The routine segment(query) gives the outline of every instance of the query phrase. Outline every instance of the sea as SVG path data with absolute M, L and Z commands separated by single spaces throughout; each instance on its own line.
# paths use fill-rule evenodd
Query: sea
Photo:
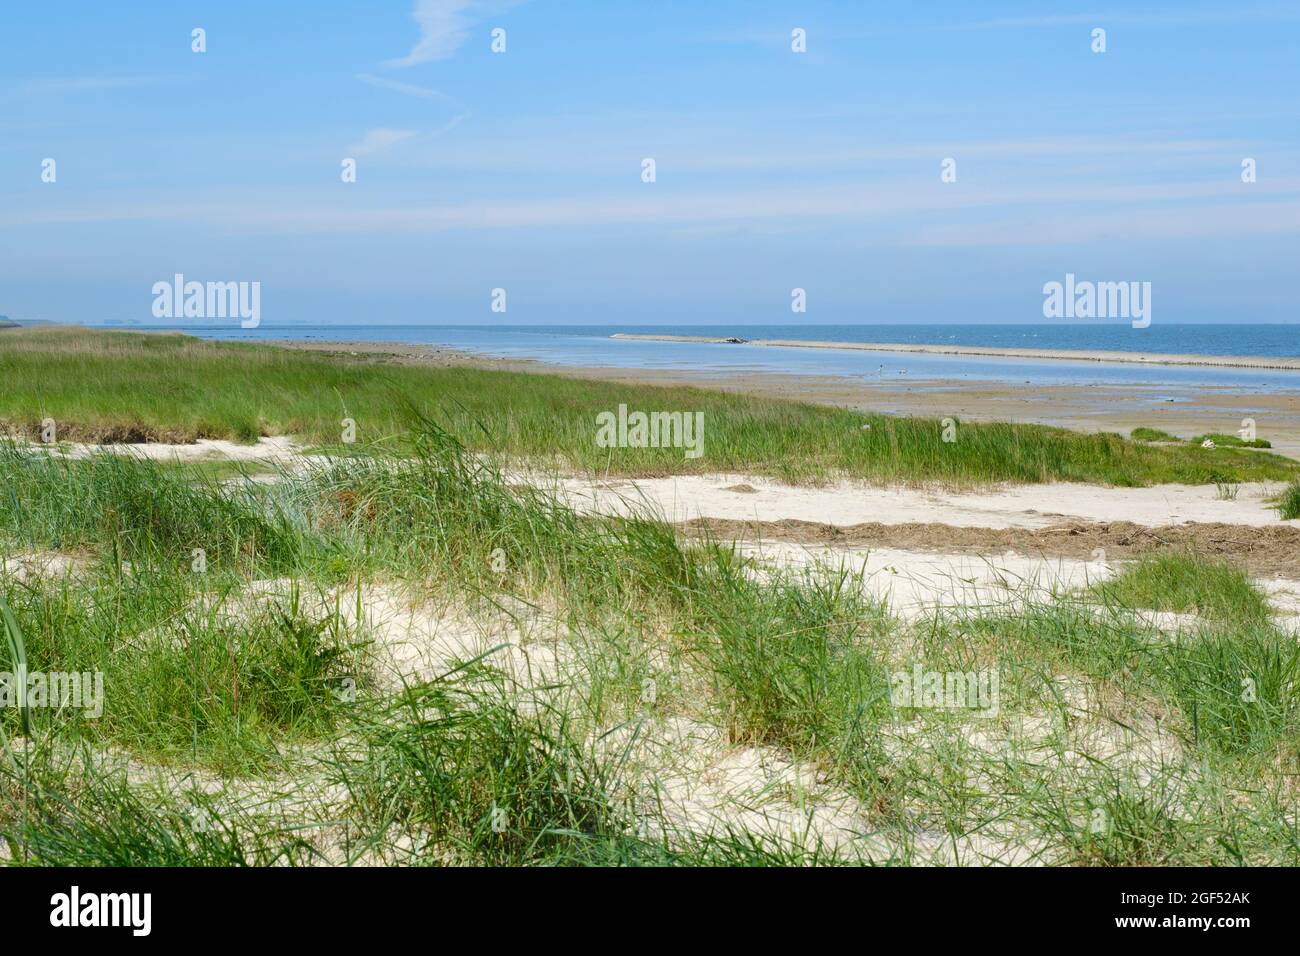
M 959 382 L 994 382 L 1018 385 L 1100 385 L 1169 387 L 1180 391 L 1201 389 L 1300 391 L 1300 371 L 1151 365 L 983 356 L 967 356 L 682 342 L 641 341 L 612 338 L 616 333 L 860 343 L 921 344 L 1046 349 L 1300 358 L 1300 324 L 1164 324 L 1136 330 L 1127 324 L 1023 325 L 739 325 L 429 325 L 261 323 L 256 329 L 241 329 L 237 320 L 192 322 L 170 326 L 200 337 L 235 340 L 299 339 L 337 341 L 377 341 L 449 347 L 484 356 L 534 360 L 566 366 L 669 369 L 720 374 L 781 373 L 795 375 L 829 375 L 877 381 L 930 383 L 933 388 Z

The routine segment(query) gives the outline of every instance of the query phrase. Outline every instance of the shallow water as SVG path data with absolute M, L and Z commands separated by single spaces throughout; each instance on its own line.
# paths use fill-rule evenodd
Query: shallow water
M 717 344 L 622 340 L 609 337 L 616 332 L 780 338 L 1047 348 L 1077 348 L 1232 355 L 1297 355 L 1295 326 L 1180 326 L 1134 330 L 1127 327 L 1094 326 L 1048 331 L 1034 326 L 785 326 L 719 327 L 570 326 L 564 327 L 347 325 L 323 326 L 262 324 L 258 329 L 242 330 L 234 323 L 182 327 L 191 334 L 218 339 L 296 339 L 378 341 L 439 345 L 495 357 L 533 359 L 568 366 L 675 369 L 729 374 L 763 372 L 802 375 L 831 375 L 901 384 L 921 380 L 987 381 L 1013 385 L 1152 386 L 1151 400 L 1185 400 L 1190 392 L 1221 388 L 1233 391 L 1300 391 L 1300 371 L 1133 365 L 1094 362 Z

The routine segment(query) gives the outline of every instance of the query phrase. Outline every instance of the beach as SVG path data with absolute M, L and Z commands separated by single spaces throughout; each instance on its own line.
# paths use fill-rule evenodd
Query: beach
M 890 352 L 936 355 L 957 355 L 1147 365 L 1300 370 L 1300 359 L 1262 356 L 1228 356 L 1150 353 L 1108 350 L 1006 348 L 928 344 L 873 343 L 783 339 L 738 339 L 734 337 L 723 337 L 622 333 L 615 333 L 612 338 L 634 341 L 692 342 L 702 344 L 741 344 L 758 347 L 850 350 L 855 351 Z
M 371 937 L 383 913 L 425 912 L 446 884 L 499 868 L 591 869 L 845 869 L 891 922 L 969 928 L 1040 940 L 1144 928 L 1285 928 L 1288 895 L 1252 868 L 1300 868 L 1300 318 L 1293 275 L 1300 252 L 1300 124 L 1295 123 L 1300 4 L 1120 4 L 1108 12 L 1027 4 L 540 3 L 529 0 L 405 0 L 401 4 L 234 4 L 168 17 L 147 4 L 21 5 L 5 22 L 0 281 L 0 860 L 16 931 L 82 927 L 186 941 L 217 899 L 270 945 Z M 570 903 L 551 876 L 512 921 L 521 930 Z M 1065 893 L 1045 874 L 900 875 L 899 868 L 1062 868 Z M 465 915 L 496 914 L 520 896 L 487 891 Z M 321 883 L 350 913 L 321 914 Z
M 1045 801 L 1087 799 L 1101 787 L 1200 787 L 1220 751 L 1259 758 L 1243 779 L 1255 794 L 1280 783 L 1272 761 L 1295 742 L 1294 725 L 1277 719 L 1246 742 L 1202 715 L 1236 712 L 1241 667 L 1269 668 L 1300 634 L 1300 465 L 1269 450 L 1134 440 L 1026 425 L 1031 416 L 1121 431 L 1124 411 L 1187 436 L 1250 410 L 1264 423 L 1291 413 L 1285 393 L 1216 395 L 1156 419 L 1136 386 L 1061 387 L 1025 393 L 1006 383 L 562 365 L 425 344 L 317 339 L 250 343 L 55 327 L 0 334 L 0 360 L 11 370 L 0 416 L 11 438 L 0 446 L 0 588 L 39 667 L 55 640 L 79 670 L 103 669 L 103 721 L 74 731 L 111 773 L 117 801 L 201 785 L 206 803 L 255 844 L 186 846 L 185 861 L 403 864 L 588 862 L 591 844 L 565 835 L 575 817 L 634 862 L 744 863 L 1065 864 L 1145 862 L 1145 850 L 1082 846 Z M 683 409 L 704 416 L 699 458 L 672 447 L 600 447 L 597 415 L 618 407 Z M 1231 831 L 1253 863 L 1294 863 L 1285 821 L 1264 802 Z M 1211 804 L 1185 809 L 1198 838 L 1163 851 L 1176 863 L 1228 863 L 1218 789 Z M 161 816 L 127 802 L 131 824 L 158 831 L 190 812 L 182 797 Z M 948 707 L 915 697 L 936 673 L 968 689 Z M 506 842 L 482 823 L 504 806 L 527 838 Z M 376 817 L 374 799 L 416 793 L 398 821 Z M 1270 681 L 1259 692 L 1280 714 L 1291 714 L 1291 685 Z M 201 724 L 183 687 L 199 665 L 207 695 Z M 70 841 L 55 860 L 94 861 L 96 851 Z M 112 613 L 112 651 L 105 656 L 99 614 Z M 938 425 L 945 416 L 962 419 L 948 442 Z M 956 800 L 947 778 L 973 781 Z
M 1181 392 L 1145 384 L 1049 385 L 947 378 L 881 378 L 841 375 L 796 375 L 759 371 L 732 371 L 564 365 L 529 359 L 491 357 L 453 348 L 386 341 L 334 341 L 315 339 L 274 339 L 271 343 L 288 348 L 367 358 L 409 365 L 450 366 L 549 373 L 570 377 L 655 385 L 681 385 L 893 414 L 980 421 L 1019 421 L 1088 431 L 1128 433 L 1139 427 L 1153 428 L 1186 438 L 1207 433 L 1231 433 L 1242 427 L 1243 419 L 1254 419 L 1259 434 L 1282 454 L 1300 458 L 1300 375 L 1296 376 L 1296 392 L 1250 390 L 1225 386 L 1208 387 Z M 1206 366 L 1235 367 L 1233 357 L 1193 356 Z M 1062 350 L 1041 362 L 1078 357 Z M 853 348 L 839 343 L 821 343 L 821 348 Z M 914 351 L 916 346 L 892 346 L 899 351 Z M 944 347 L 932 346 L 926 350 L 945 351 Z

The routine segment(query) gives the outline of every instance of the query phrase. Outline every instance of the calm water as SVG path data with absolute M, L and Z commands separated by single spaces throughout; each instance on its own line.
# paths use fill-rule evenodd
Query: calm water
M 761 347 L 744 345 L 629 341 L 610 338 L 616 332 L 913 344 L 952 344 L 976 346 L 1300 357 L 1300 325 L 1165 325 L 1136 330 L 1127 325 L 1021 326 L 879 325 L 845 326 L 790 325 L 784 326 L 542 326 L 278 325 L 264 321 L 258 329 L 244 330 L 231 323 L 181 326 L 193 335 L 225 339 L 299 339 L 382 341 L 445 346 L 497 357 L 534 359 L 563 365 L 694 370 L 720 373 L 771 372 L 804 375 L 833 375 L 894 382 L 941 379 L 1002 382 L 1020 385 L 1147 385 L 1177 400 L 1191 390 L 1216 388 L 1300 391 L 1300 372 L 1265 370 L 1141 366 L 1078 361 L 907 354 L 865 351 Z

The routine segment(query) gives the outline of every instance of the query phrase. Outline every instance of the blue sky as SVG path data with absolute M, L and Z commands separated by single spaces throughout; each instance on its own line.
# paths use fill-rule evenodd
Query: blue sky
M 333 2 L 6 3 L 0 15 L 0 314 L 62 321 L 151 320 L 152 284 L 181 271 L 188 279 L 262 282 L 262 323 L 673 323 L 1042 322 L 1042 285 L 1072 272 L 1085 279 L 1152 281 L 1155 321 L 1296 321 L 1300 216 L 1300 3 L 952 3 L 539 0 L 424 0 Z M 489 311 L 492 288 L 508 290 L 508 315 Z M 791 288 L 807 289 L 808 312 L 790 313 Z M 343 158 L 357 159 L 357 183 L 340 181 Z M 1258 182 L 1241 182 L 1242 158 L 1256 159 Z M 790 51 L 794 27 L 806 29 L 808 53 Z M 207 53 L 191 52 L 192 28 L 206 29 Z M 940 182 L 940 162 L 956 159 L 957 182 Z M 1106 29 L 1106 53 L 1091 52 L 1093 27 Z M 656 159 L 657 182 L 641 182 L 644 157 Z M 41 182 L 43 159 L 57 161 L 57 182 Z M 491 52 L 491 30 L 505 29 L 506 52 Z

